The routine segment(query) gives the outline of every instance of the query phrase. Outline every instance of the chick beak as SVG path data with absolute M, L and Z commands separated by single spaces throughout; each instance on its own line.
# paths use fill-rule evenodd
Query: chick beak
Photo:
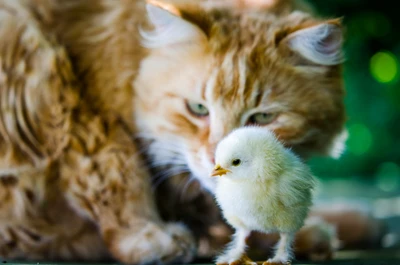
M 218 163 L 214 168 L 214 169 L 211 174 L 212 177 L 218 176 L 222 176 L 232 171 L 222 168 Z

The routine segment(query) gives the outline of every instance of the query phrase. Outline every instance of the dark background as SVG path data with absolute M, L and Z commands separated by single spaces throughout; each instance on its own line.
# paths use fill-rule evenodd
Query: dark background
M 347 150 L 341 158 L 337 160 L 322 158 L 311 159 L 310 163 L 316 175 L 323 179 L 342 178 L 354 179 L 374 184 L 379 189 L 386 192 L 394 192 L 400 188 L 400 83 L 400 65 L 399 61 L 400 49 L 400 16 L 399 9 L 395 7 L 396 1 L 337 0 L 308 0 L 316 9 L 318 14 L 329 17 L 343 17 L 346 38 L 345 45 L 345 52 L 347 60 L 344 69 L 345 83 L 347 92 L 346 103 L 348 117 L 347 126 L 349 133 L 349 138 L 347 142 Z
M 346 126 L 350 135 L 347 141 L 347 149 L 342 157 L 336 160 L 328 158 L 314 158 L 309 161 L 314 173 L 322 180 L 317 202 L 322 203 L 327 202 L 330 208 L 336 204 L 349 205 L 367 212 L 384 221 L 388 227 L 388 233 L 382 240 L 382 247 L 397 251 L 400 247 L 400 13 L 395 4 L 399 1 L 377 0 L 372 1 L 364 0 L 310 0 L 308 1 L 316 10 L 317 14 L 329 18 L 342 17 L 345 30 L 345 47 L 346 61 L 344 67 L 344 74 L 347 93 L 345 101 L 347 110 L 348 120 Z

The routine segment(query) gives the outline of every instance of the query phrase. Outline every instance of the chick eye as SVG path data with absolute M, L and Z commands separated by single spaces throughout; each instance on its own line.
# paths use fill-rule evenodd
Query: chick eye
M 259 112 L 261 113 L 256 113 L 252 115 L 249 119 L 248 123 L 253 124 L 261 125 L 265 125 L 269 124 L 274 121 L 277 115 L 276 113 L 263 113 Z
M 189 112 L 195 116 L 200 117 L 205 117 L 209 115 L 209 110 L 204 105 L 200 103 L 187 101 L 186 104 L 186 106 Z
M 241 164 L 241 160 L 240 159 L 236 159 L 232 161 L 232 165 L 235 166 L 239 166 Z

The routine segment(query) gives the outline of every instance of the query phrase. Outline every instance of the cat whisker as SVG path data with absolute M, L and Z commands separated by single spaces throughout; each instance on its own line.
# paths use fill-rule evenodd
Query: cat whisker
M 164 175 L 160 177 L 159 178 L 152 186 L 152 191 L 155 192 L 160 185 L 165 181 L 170 178 L 174 176 L 175 175 Z
M 159 173 L 158 175 L 157 173 L 153 179 L 153 181 L 154 183 L 152 187 L 153 192 L 165 181 L 170 178 L 180 175 L 180 174 L 189 173 L 189 169 L 188 171 L 187 167 L 174 167 L 176 168 L 171 168 Z
M 186 182 L 183 187 L 180 197 L 181 202 L 182 202 L 186 193 L 193 182 L 196 181 L 196 177 L 195 179 L 192 175 L 189 175 L 189 178 L 190 179 L 186 180 Z
M 186 164 L 182 150 L 181 146 L 174 144 L 162 142 L 153 142 L 153 143 L 142 146 L 140 152 L 142 153 L 146 152 L 148 154 L 153 158 L 150 166 L 153 168 L 155 167 L 168 165 L 171 164 Z
M 134 134 L 133 137 L 135 139 L 151 140 L 152 142 L 154 139 L 154 138 L 151 134 L 142 132 L 140 133 L 141 132 Z
M 148 146 L 148 149 L 150 152 L 155 151 L 158 153 L 163 152 L 168 152 L 172 153 L 181 154 L 182 153 L 182 149 L 180 146 L 171 144 L 157 144 L 153 143 Z
M 156 172 L 152 178 L 155 179 L 161 176 L 162 175 L 167 175 L 165 174 L 172 175 L 178 175 L 184 173 L 188 171 L 187 167 L 183 165 L 178 165 L 171 168 L 160 168 L 158 172 Z
M 181 147 L 174 142 L 175 141 L 170 141 L 166 142 L 166 141 L 161 142 L 159 141 L 155 141 L 154 137 L 146 135 L 142 134 L 144 135 L 134 135 L 135 139 L 144 140 L 144 141 L 141 145 L 140 153 L 154 149 L 158 151 L 168 151 L 176 153 L 179 153 L 180 148 Z
M 179 151 L 182 147 L 182 145 L 176 140 L 178 139 L 165 139 L 162 141 L 155 141 L 155 138 L 152 136 L 147 134 L 141 133 L 143 134 L 137 134 L 133 137 L 136 139 L 142 140 L 146 140 L 148 143 L 148 145 L 156 145 L 158 149 L 159 148 L 163 148 L 171 146 L 178 149 Z
M 182 144 L 180 140 L 175 138 L 171 138 L 169 139 L 165 139 L 156 141 L 152 141 L 151 144 L 153 145 L 157 145 L 159 147 L 171 147 L 175 148 L 180 149 L 182 148 Z
M 157 145 L 152 145 L 148 147 L 148 149 L 150 152 L 151 153 L 155 151 L 156 151 L 158 155 L 163 154 L 169 154 L 171 153 L 177 155 L 175 154 L 179 154 L 179 156 L 182 152 L 182 149 L 176 146 L 168 145 L 161 145 L 163 146 Z
M 179 166 L 180 165 L 186 165 L 185 161 L 181 158 L 173 158 L 173 157 L 169 159 L 165 159 L 165 158 L 161 161 L 152 161 L 150 167 L 153 168 L 161 167 L 171 165 Z
M 151 167 L 165 166 L 168 165 L 186 165 L 186 160 L 185 160 L 183 155 L 178 153 L 164 152 L 158 152 L 157 154 L 153 156 L 153 160 L 151 164 Z
M 155 173 L 151 178 L 153 183 L 152 188 L 154 192 L 164 181 L 175 176 L 186 173 L 190 173 L 189 169 L 183 153 L 182 152 L 182 146 L 175 141 L 171 140 L 167 142 L 165 141 L 155 141 L 152 137 L 147 134 L 136 134 L 135 139 L 149 140 L 153 142 L 145 143 L 142 147 L 140 151 L 149 153 L 153 158 L 151 162 L 148 166 L 149 168 L 159 172 Z M 190 185 L 193 181 L 190 177 L 189 181 L 185 181 L 182 185 L 183 185 L 183 190 L 187 190 Z
M 143 145 L 139 147 L 137 151 L 137 154 L 140 155 L 146 154 L 149 149 L 148 145 Z

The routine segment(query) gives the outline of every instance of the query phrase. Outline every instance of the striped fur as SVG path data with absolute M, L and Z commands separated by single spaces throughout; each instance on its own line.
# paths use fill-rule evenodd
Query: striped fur
M 315 48 L 317 43 L 334 32 L 336 37 L 340 36 L 340 22 L 319 20 L 302 12 L 290 12 L 295 7 L 290 0 L 271 0 L 258 2 L 253 0 L 190 0 L 150 1 L 154 6 L 146 6 L 145 0 L 103 0 L 93 1 L 71 0 L 3 0 L 0 4 L 0 196 L 0 257 L 11 259 L 96 260 L 111 258 L 130 264 L 143 264 L 151 262 L 187 262 L 193 259 L 195 252 L 195 239 L 187 227 L 181 223 L 165 222 L 162 217 L 175 216 L 170 220 L 185 219 L 200 243 L 198 255 L 209 255 L 219 247 L 207 248 L 204 238 L 222 246 L 230 230 L 220 224 L 214 203 L 203 189 L 213 192 L 214 184 L 208 177 L 216 144 L 233 129 L 248 124 L 255 113 L 264 112 L 271 114 L 270 122 L 264 128 L 274 130 L 282 142 L 304 157 L 317 153 L 328 154 L 334 146 L 337 154 L 341 147 L 344 113 L 341 68 L 336 55 L 340 53 L 341 38 L 334 38 L 325 46 Z M 194 115 L 187 108 L 187 102 L 200 103 L 208 109 L 208 115 Z M 182 193 L 183 207 L 171 207 L 175 196 Z M 154 189 L 169 198 L 156 201 Z M 310 45 L 301 45 L 301 39 L 308 39 Z M 197 231 L 199 222 L 205 227 Z M 335 47 L 334 54 L 325 54 Z M 197 216 L 202 212 L 207 218 Z

